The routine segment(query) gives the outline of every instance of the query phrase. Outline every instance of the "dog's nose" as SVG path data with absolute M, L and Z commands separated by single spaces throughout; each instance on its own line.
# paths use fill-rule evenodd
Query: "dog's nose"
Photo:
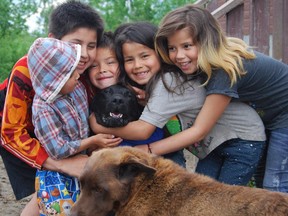
M 113 97 L 113 98 L 112 102 L 117 105 L 122 104 L 124 103 L 123 98 L 120 96 L 117 96 Z

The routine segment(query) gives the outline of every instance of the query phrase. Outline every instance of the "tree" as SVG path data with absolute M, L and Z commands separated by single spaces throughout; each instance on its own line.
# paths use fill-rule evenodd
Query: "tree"
M 36 32 L 30 33 L 28 32 L 29 26 L 27 26 L 27 18 L 36 13 L 38 13 L 41 15 L 41 19 L 38 20 L 38 25 L 41 26 L 43 22 L 43 24 L 48 23 L 48 14 L 51 9 L 53 0 L 1 0 L 0 3 L 0 81 L 2 81 L 7 77 L 16 61 L 25 54 L 26 54 L 30 46 L 36 38 L 44 35 L 46 33 L 42 30 L 45 28 L 38 28 Z
M 0 34 L 2 37 L 6 35 L 12 34 L 17 34 L 28 30 L 28 28 L 26 24 L 26 19 L 34 13 L 35 13 L 37 8 L 36 5 L 36 0 L 27 0 L 23 1 L 9 0 L 1 0 L 0 3 Z
M 48 31 L 48 21 L 51 10 L 60 2 L 53 0 L 0 0 L 0 81 L 4 80 L 17 60 L 26 53 L 35 38 L 41 36 L 47 35 Z M 79 0 L 82 2 L 88 3 L 100 13 L 106 24 L 106 30 L 115 30 L 120 24 L 137 21 L 149 21 L 157 25 L 166 13 L 182 5 L 195 2 L 195 0 L 125 0 Z M 34 14 L 39 14 L 37 23 L 39 27 L 35 32 L 31 33 L 28 32 L 28 27 L 26 23 L 27 18 Z
M 115 30 L 116 27 L 123 23 L 129 22 L 140 21 L 149 21 L 157 25 L 158 25 L 163 16 L 168 12 L 178 7 L 186 4 L 195 2 L 195 0 L 163 0 L 162 1 L 156 0 L 120 0 L 116 1 L 112 0 L 90 0 L 89 2 L 95 9 L 99 11 L 104 20 L 106 24 L 106 30 Z

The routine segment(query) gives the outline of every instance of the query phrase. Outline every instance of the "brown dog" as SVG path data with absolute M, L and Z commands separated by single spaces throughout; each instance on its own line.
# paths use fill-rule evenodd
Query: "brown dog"
M 241 216 L 252 215 L 258 216 L 262 215 L 273 216 L 288 216 L 288 196 L 283 193 L 272 192 L 265 190 L 239 186 L 233 186 L 220 183 L 205 176 L 189 172 L 169 160 L 163 159 L 162 157 L 154 156 L 132 147 L 118 147 L 111 149 L 104 149 L 94 153 L 90 158 L 87 163 L 84 171 L 80 178 L 81 186 L 81 193 L 79 199 L 72 209 L 72 215 L 85 216 L 105 216 L 114 211 L 117 216 L 189 216 L 193 215 L 198 216 Z

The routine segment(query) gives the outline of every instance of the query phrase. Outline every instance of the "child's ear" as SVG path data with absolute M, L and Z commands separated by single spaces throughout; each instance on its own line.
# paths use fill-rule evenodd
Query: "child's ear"
M 48 33 L 48 37 L 51 38 L 55 38 L 55 35 L 52 33 Z

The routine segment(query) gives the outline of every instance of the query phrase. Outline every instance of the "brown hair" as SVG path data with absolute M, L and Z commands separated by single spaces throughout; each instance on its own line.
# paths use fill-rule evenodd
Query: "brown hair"
M 207 78 L 206 83 L 209 81 L 213 69 L 218 68 L 223 68 L 229 76 L 231 80 L 231 85 L 235 83 L 238 76 L 245 74 L 242 61 L 242 58 L 253 59 L 255 56 L 246 43 L 241 39 L 230 37 L 226 37 L 217 20 L 207 10 L 191 4 L 178 8 L 168 13 L 161 21 L 155 40 L 155 48 L 166 63 L 172 64 L 172 63 L 169 57 L 167 38 L 178 30 L 187 29 L 190 33 L 193 41 L 198 48 L 198 66 L 203 72 L 207 74 L 208 80 Z

